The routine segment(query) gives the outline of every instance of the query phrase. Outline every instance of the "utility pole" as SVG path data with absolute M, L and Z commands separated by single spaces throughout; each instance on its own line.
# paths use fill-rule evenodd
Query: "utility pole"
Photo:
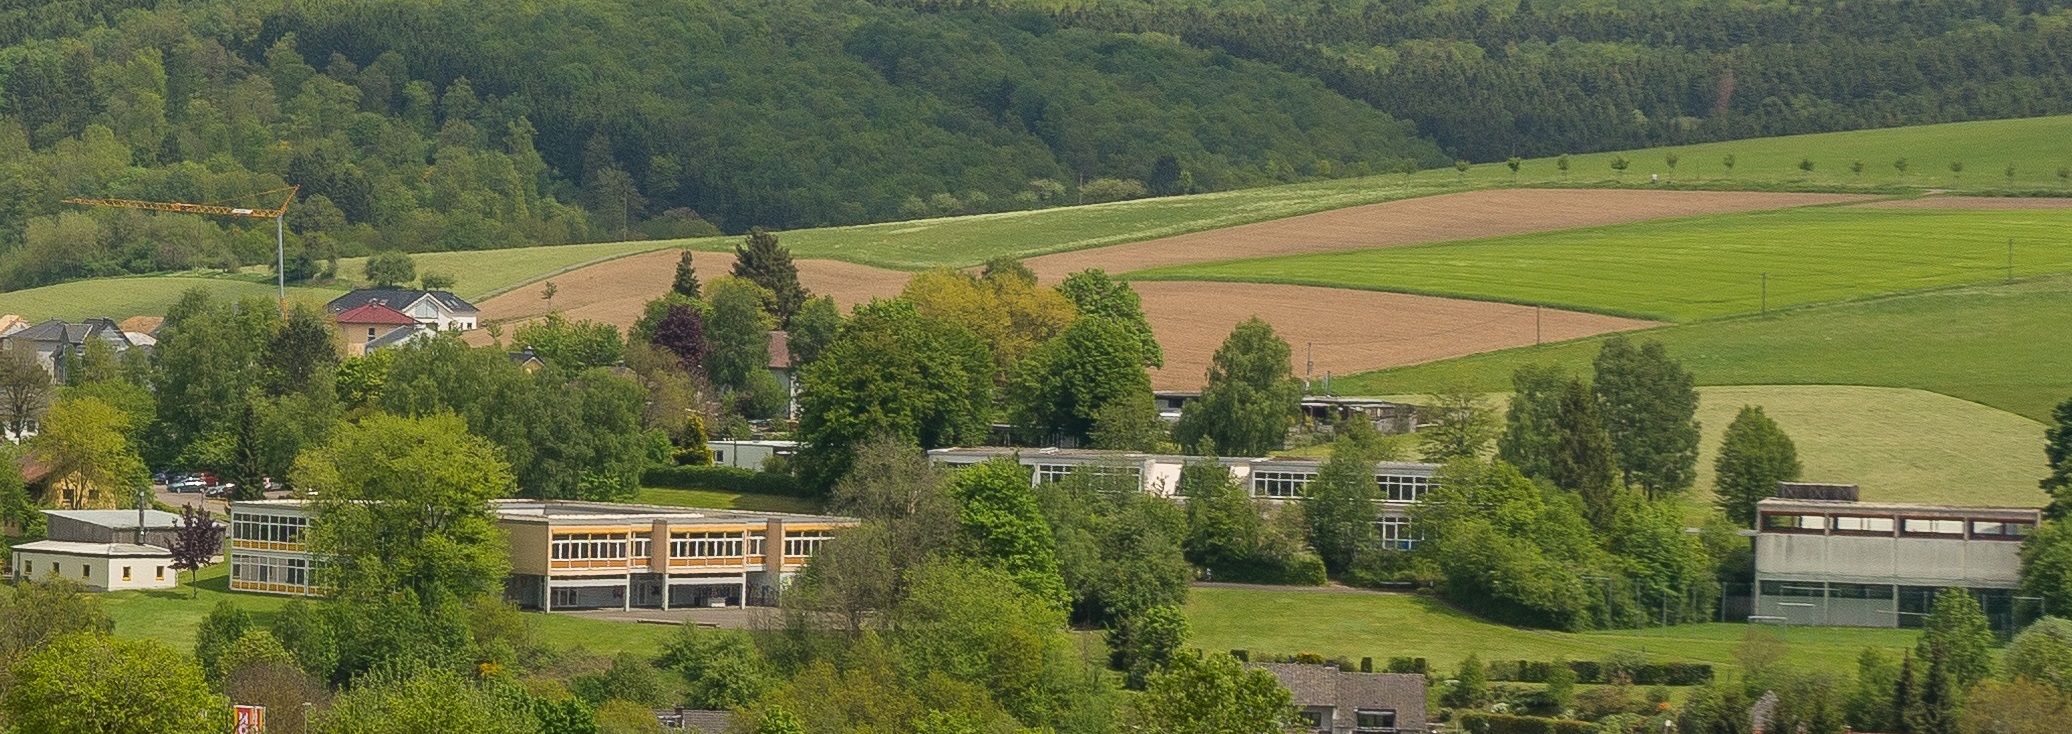
M 1543 343 L 1543 308 L 1539 305 L 1535 305 L 1535 346 L 1541 346 Z
M 1314 367 L 1313 352 L 1314 340 L 1306 342 L 1305 350 L 1305 381 L 1307 382 L 1314 375 Z

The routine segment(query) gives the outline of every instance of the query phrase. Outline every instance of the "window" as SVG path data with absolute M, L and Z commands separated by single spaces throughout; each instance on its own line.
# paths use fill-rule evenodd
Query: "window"
M 832 532 L 823 530 L 787 532 L 784 539 L 784 552 L 787 557 L 810 557 L 816 552 L 818 548 L 832 538 Z
M 121 580 L 126 581 L 132 580 L 132 567 L 128 566 L 124 566 L 122 569 Z
M 2021 522 L 1993 521 L 1971 521 L 1971 534 L 1974 538 L 1983 539 L 2019 539 L 2028 536 L 2034 527 L 2029 523 Z
M 310 572 L 310 561 L 305 558 L 233 554 L 230 559 L 232 588 L 237 588 L 296 593 L 308 593 L 314 585 Z
M 24 576 L 32 576 L 34 571 L 34 562 L 24 560 L 22 567 Z
M 82 564 L 81 569 L 81 579 L 89 579 L 91 576 L 91 569 L 90 565 Z
M 718 558 L 737 559 L 744 555 L 744 543 L 741 532 L 672 532 L 670 544 L 670 557 L 675 558 L 700 559 L 714 559 Z
M 1961 520 L 1949 519 L 1907 518 L 1903 520 L 1903 531 L 1910 534 L 1951 535 L 1963 535 L 1965 523 Z
M 1894 597 L 1894 587 L 1890 585 L 1876 585 L 1841 583 L 1833 583 L 1828 585 L 1830 598 L 1841 599 L 1856 599 L 1892 601 Z
M 1895 524 L 1893 518 L 1884 517 L 1837 516 L 1832 518 L 1834 530 L 1838 532 L 1855 532 L 1889 534 L 1893 531 Z
M 165 567 L 163 566 L 156 567 L 155 580 L 163 581 L 165 577 Z
M 1410 518 L 1398 516 L 1385 516 L 1376 522 L 1383 548 L 1393 550 L 1413 550 L 1419 538 L 1412 532 Z
M 1760 583 L 1759 592 L 1761 596 L 1775 596 L 1821 598 L 1826 595 L 1825 585 L 1820 582 L 1798 582 L 1764 581 Z
M 1316 473 L 1260 471 L 1252 474 L 1253 495 L 1257 497 L 1284 498 L 1298 498 L 1304 495 L 1307 484 L 1315 479 Z
M 1050 464 L 1037 464 L 1034 468 L 1035 484 L 1047 484 L 1061 481 L 1067 477 L 1076 467 L 1072 465 Z
M 1763 517 L 1765 530 L 1792 531 L 1821 531 L 1826 529 L 1827 516 L 1819 515 L 1765 514 Z
M 726 461 L 726 454 L 724 450 L 715 450 L 713 454 L 714 458 L 713 461 L 715 465 L 724 465 Z
M 304 535 L 309 520 L 304 516 L 251 513 L 234 513 L 232 517 L 231 539 L 249 544 L 277 544 L 298 545 L 304 542 Z
M 1329 709 L 1306 709 L 1298 713 L 1306 728 L 1313 731 L 1326 732 L 1331 731 L 1331 726 L 1327 722 L 1331 713 Z
M 627 533 L 565 533 L 553 535 L 550 556 L 554 561 L 624 561 L 628 556 L 629 545 Z M 589 563 L 577 565 L 621 565 L 608 563 L 604 564 Z
M 371 340 L 372 339 L 376 338 L 376 327 L 369 327 L 367 330 L 367 338 Z
M 576 589 L 553 589 L 551 593 L 551 604 L 555 606 L 562 607 L 574 606 L 576 603 Z
M 749 535 L 747 545 L 747 555 L 752 556 L 761 556 L 765 555 L 765 548 L 767 536 L 767 531 L 752 531 Z
M 1396 732 L 1396 711 L 1387 709 L 1357 709 L 1354 732 Z
M 650 535 L 635 534 L 631 542 L 631 549 L 632 557 L 638 559 L 649 559 L 651 555 L 652 543 Z
M 1415 502 L 1421 499 L 1422 495 L 1428 490 L 1429 478 L 1420 476 L 1377 475 L 1376 479 L 1380 490 L 1380 498 L 1390 502 Z

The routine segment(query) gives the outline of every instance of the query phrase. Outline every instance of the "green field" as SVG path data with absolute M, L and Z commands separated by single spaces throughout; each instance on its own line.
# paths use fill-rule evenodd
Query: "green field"
M 1482 621 L 1429 596 L 1352 591 L 1200 587 L 1193 589 L 1186 610 L 1192 634 L 1189 644 L 1208 650 L 1242 649 L 1263 653 L 1286 654 L 1309 652 L 1331 657 L 1373 657 L 1378 664 L 1391 657 L 1424 657 L 1439 671 L 1451 673 L 1470 652 L 1484 659 L 1603 660 L 1617 650 L 1636 650 L 1658 660 L 1711 663 L 1723 673 L 1739 668 L 1733 655 L 1749 628 L 1741 624 L 1694 624 L 1652 629 L 1575 633 L 1520 629 Z M 1801 627 L 1780 630 L 1784 641 L 1791 646 L 1788 666 L 1852 676 L 1861 650 L 1869 645 L 1896 650 L 1913 644 L 1917 633 L 1899 630 L 1826 627 Z
M 1570 173 L 1563 179 L 1552 158 L 1533 159 L 1523 163 L 1518 180 L 1523 183 L 1561 181 L 1572 183 L 1614 181 L 1643 186 L 1657 173 L 1666 181 L 1685 186 L 1753 186 L 1787 184 L 1816 187 L 1903 186 L 1919 188 L 2004 189 L 2011 185 L 2003 170 L 2011 162 L 2017 166 L 2012 188 L 2051 190 L 2067 188 L 2055 173 L 2060 166 L 2072 165 L 2072 116 L 1980 121 L 1742 140 L 1570 156 Z M 1473 166 L 1465 177 L 1466 182 L 1492 184 L 1512 181 L 1509 169 L 1499 161 Z M 1608 165 L 1615 156 L 1627 157 L 1630 165 L 1622 177 Z M 1953 179 L 1948 165 L 1954 160 L 1966 163 L 1961 178 Z M 1418 177 L 1457 177 L 1452 170 L 1421 172 Z M 1903 179 L 1892 163 L 1902 156 L 1910 161 Z M 1673 171 L 1667 166 L 1666 153 L 1673 151 L 1681 158 Z M 1848 169 L 1856 159 L 1866 163 L 1861 177 Z M 1722 162 L 1727 154 L 1735 155 L 1736 163 L 1730 174 Z M 1806 158 L 1816 163 L 1810 175 L 1797 167 Z
M 241 277 L 190 275 L 168 275 L 108 278 L 71 282 L 31 289 L 0 293 L 0 314 L 17 314 L 34 321 L 57 318 L 75 321 L 92 317 L 105 317 L 119 320 L 138 315 L 162 315 L 188 289 L 200 287 L 214 291 L 218 296 L 234 298 L 249 296 L 273 300 L 278 292 L 275 285 Z M 315 288 L 292 287 L 288 291 L 291 299 L 322 304 L 343 291 Z
M 1880 299 L 1813 306 L 1767 317 L 1747 317 L 1664 327 L 1637 333 L 1633 338 L 1661 340 L 1703 385 L 1831 384 L 1916 388 L 1966 399 L 2041 421 L 2048 420 L 2052 406 L 2072 396 L 2072 342 L 2064 337 L 2065 325 L 2072 322 L 2072 275 L 2005 284 L 1933 291 Z M 1507 391 L 1517 365 L 1550 362 L 1586 372 L 1602 341 L 1602 337 L 1503 351 L 1337 378 L 1333 391 L 1350 395 L 1427 393 L 1454 379 L 1491 392 Z
M 1437 244 L 1178 266 L 1132 273 L 1130 278 L 1267 282 L 1409 292 L 1543 305 L 1677 321 L 1759 312 L 1766 299 L 1769 309 L 2006 278 L 2009 240 L 2015 243 L 2013 273 L 2018 276 L 2072 272 L 2072 210 L 1983 211 L 1816 208 L 1697 217 Z
M 418 274 L 437 273 L 454 276 L 456 283 L 453 292 L 467 299 L 480 300 L 502 291 L 562 272 L 597 262 L 674 246 L 662 241 L 627 241 L 475 251 L 417 253 L 412 255 Z M 343 278 L 356 281 L 363 276 L 365 257 L 340 260 L 339 271 Z
M 818 502 L 807 498 L 778 495 L 756 494 L 711 490 L 691 490 L 664 488 L 641 488 L 635 498 L 635 502 L 676 507 L 800 513 L 816 513 L 822 510 Z

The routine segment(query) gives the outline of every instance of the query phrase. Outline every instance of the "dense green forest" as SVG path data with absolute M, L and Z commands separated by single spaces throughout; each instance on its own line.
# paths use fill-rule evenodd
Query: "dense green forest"
M 822 225 L 1021 208 L 1104 198 L 1209 190 L 1391 168 L 1404 157 L 1441 162 L 1438 149 L 1386 114 L 1327 90 L 1319 81 L 1161 37 L 1061 28 L 1044 13 L 934 12 L 817 0 L 740 2 L 350 0 L 326 3 L 82 0 L 0 8 L 0 285 L 15 288 L 77 277 L 271 262 L 272 228 L 120 211 L 83 211 L 58 202 L 72 196 L 211 202 L 299 183 L 303 195 L 291 212 L 291 276 L 318 274 L 323 259 L 383 249 L 445 250 Z
M 1192 44 L 1270 63 L 1322 80 L 1334 90 L 1411 121 L 1452 155 L 1476 161 L 1840 130 L 2049 114 L 2072 110 L 2072 12 L 2063 0 L 1790 0 L 1783 2 L 1429 2 L 1425 0 L 1374 0 L 1362 3 L 1291 3 L 1266 10 L 1244 2 L 1150 3 L 1122 0 L 1052 11 L 1066 27 L 1175 34 Z

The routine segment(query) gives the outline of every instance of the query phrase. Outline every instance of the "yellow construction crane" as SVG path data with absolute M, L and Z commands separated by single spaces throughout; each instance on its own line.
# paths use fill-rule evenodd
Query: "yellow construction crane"
M 272 219 L 276 222 L 277 254 L 276 272 L 280 307 L 286 316 L 284 244 L 284 218 L 289 206 L 299 191 L 299 184 L 282 188 L 259 192 L 225 201 L 235 201 L 241 199 L 255 199 L 278 193 L 286 193 L 278 208 L 264 208 L 228 206 L 221 202 L 208 204 L 173 202 L 161 202 L 108 198 L 93 199 L 81 198 L 64 199 L 65 203 L 91 206 L 200 214 L 261 219 Z

